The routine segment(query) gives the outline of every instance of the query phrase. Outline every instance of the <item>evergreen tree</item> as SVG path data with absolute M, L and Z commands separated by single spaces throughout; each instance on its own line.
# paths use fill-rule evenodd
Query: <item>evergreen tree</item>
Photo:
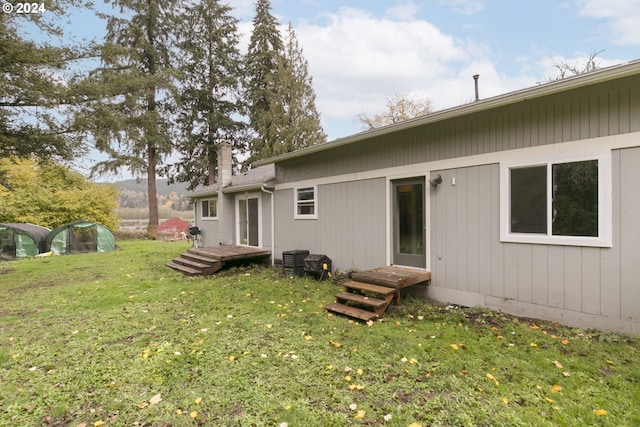
M 308 62 L 304 57 L 293 28 L 290 23 L 287 30 L 287 35 L 284 56 L 279 68 L 279 73 L 282 77 L 283 85 L 279 88 L 281 92 L 276 98 L 281 100 L 284 107 L 283 124 L 279 130 L 280 143 L 271 155 L 275 155 L 295 150 L 326 141 L 326 135 L 321 127 L 320 116 L 315 105 L 315 92 L 312 85 L 312 79 L 308 71 Z
M 282 41 L 277 21 L 270 13 L 270 4 L 268 0 L 258 0 L 247 59 L 249 118 L 250 125 L 255 134 L 250 144 L 250 156 L 247 163 L 284 153 L 325 141 L 326 139 L 315 104 L 315 93 L 312 86 L 312 80 L 308 72 L 308 64 L 303 55 L 292 26 L 288 26 L 286 44 Z
M 217 160 L 216 149 L 218 144 L 223 141 L 228 142 L 238 149 L 243 149 L 243 131 L 246 125 L 237 118 L 243 112 L 240 91 L 242 84 L 242 57 L 238 48 L 239 40 L 237 29 L 237 20 L 230 15 L 231 7 L 220 4 L 218 0 L 204 0 L 186 8 L 179 21 L 180 35 L 178 43 L 181 67 L 180 79 L 181 83 L 178 99 L 179 111 L 178 118 L 181 134 L 177 148 L 181 155 L 181 160 L 172 167 L 170 173 L 172 181 L 189 182 L 191 190 L 199 184 L 212 185 L 215 181 Z
M 33 156 L 42 159 L 60 159 L 69 160 L 82 154 L 82 145 L 72 138 L 72 133 L 65 122 L 63 107 L 67 89 L 65 77 L 70 62 L 82 55 L 78 49 L 57 42 L 63 38 L 62 30 L 54 24 L 72 4 L 66 1 L 59 1 L 54 3 L 47 3 L 45 12 L 26 14 L 0 13 L 0 78 L 3 82 L 0 86 L 0 158 L 29 158 Z M 56 45 L 50 42 L 34 42 L 35 38 L 56 41 Z M 30 27 L 30 32 L 19 31 L 24 27 Z
M 247 64 L 247 98 L 249 113 L 249 123 L 255 134 L 249 145 L 250 156 L 247 163 L 271 156 L 276 150 L 279 139 L 277 118 L 283 115 L 283 106 L 277 98 L 277 94 L 282 91 L 279 70 L 280 65 L 283 61 L 283 44 L 276 19 L 270 13 L 271 6 L 269 0 L 258 0 L 256 4 L 256 15 L 253 21 L 253 28 L 246 60 Z
M 149 233 L 155 236 L 159 220 L 156 184 L 156 177 L 166 156 L 171 152 L 171 124 L 169 120 L 174 73 L 171 58 L 173 19 L 177 6 L 175 1 L 143 0 L 113 0 L 112 5 L 119 10 L 119 14 L 107 16 L 107 33 L 105 42 L 101 49 L 101 65 L 82 86 L 83 91 L 91 100 L 79 117 L 80 125 L 89 128 L 93 136 L 96 148 L 110 157 L 95 165 L 92 172 L 97 173 L 117 172 L 124 167 L 137 176 L 146 175 L 148 182 L 149 214 Z

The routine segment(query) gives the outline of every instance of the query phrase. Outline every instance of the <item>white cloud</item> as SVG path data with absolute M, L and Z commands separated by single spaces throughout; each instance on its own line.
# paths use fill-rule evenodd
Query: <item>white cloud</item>
M 412 20 L 416 15 L 419 9 L 418 7 L 412 0 L 408 0 L 401 3 L 393 7 L 386 9 L 386 14 L 391 17 L 404 21 L 408 20 Z
M 455 64 L 469 59 L 468 52 L 461 43 L 429 23 L 421 20 L 399 21 L 386 18 L 378 18 L 358 9 L 343 8 L 338 13 L 328 15 L 325 25 L 304 23 L 296 28 L 313 76 L 318 106 L 323 115 L 339 118 L 353 117 L 361 112 L 378 111 L 384 104 L 384 98 L 396 93 L 419 93 L 433 98 L 427 89 L 440 79 L 455 72 Z
M 608 22 L 607 27 L 611 37 L 613 38 L 612 42 L 616 44 L 625 45 L 640 44 L 640 8 L 637 0 L 610 0 L 606 1 L 598 0 L 577 0 L 580 7 L 579 15 L 587 17 L 606 19 Z
M 440 3 L 447 5 L 455 12 L 465 15 L 473 15 L 480 12 L 484 9 L 484 5 L 481 1 L 473 0 L 440 0 Z

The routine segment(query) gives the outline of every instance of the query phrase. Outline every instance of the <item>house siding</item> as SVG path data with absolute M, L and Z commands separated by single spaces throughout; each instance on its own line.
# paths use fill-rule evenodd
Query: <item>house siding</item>
M 432 260 L 432 282 L 428 292 L 431 297 L 465 305 L 482 305 L 506 309 L 514 305 L 532 317 L 565 318 L 567 322 L 597 326 L 606 325 L 611 328 L 631 332 L 638 332 L 640 323 L 640 264 L 637 257 L 640 252 L 640 202 L 637 185 L 640 180 L 640 147 L 612 151 L 613 223 L 613 244 L 611 248 L 564 246 L 500 242 L 500 215 L 499 210 L 500 172 L 498 163 L 446 170 L 432 171 L 432 177 L 443 176 L 443 184 L 431 190 Z M 455 177 L 455 187 L 451 184 Z
M 318 219 L 294 219 L 294 189 L 278 190 L 275 198 L 276 258 L 281 260 L 283 251 L 299 249 L 308 250 L 313 254 L 323 254 L 331 258 L 334 270 L 346 271 L 350 269 L 364 269 L 378 267 L 386 263 L 386 180 L 381 178 L 324 185 L 319 185 L 317 199 Z
M 636 75 L 537 99 L 466 116 L 404 130 L 361 141 L 308 156 L 281 161 L 276 164 L 277 184 L 301 181 L 399 166 L 556 143 L 565 142 L 640 131 L 640 76 Z

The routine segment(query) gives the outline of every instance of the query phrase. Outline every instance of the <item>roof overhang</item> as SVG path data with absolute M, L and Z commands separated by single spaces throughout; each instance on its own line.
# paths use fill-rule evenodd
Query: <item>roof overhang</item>
M 591 72 L 547 83 L 474 102 L 436 112 L 425 116 L 378 128 L 308 147 L 255 162 L 254 166 L 259 166 L 297 158 L 385 135 L 429 124 L 465 116 L 494 109 L 579 88 L 612 80 L 640 74 L 640 59 L 623 64 L 609 67 Z

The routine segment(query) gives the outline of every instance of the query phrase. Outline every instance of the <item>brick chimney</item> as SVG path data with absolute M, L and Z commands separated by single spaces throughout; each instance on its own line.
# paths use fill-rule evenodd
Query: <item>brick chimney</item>
M 231 183 L 232 175 L 232 148 L 230 144 L 225 142 L 223 142 L 218 145 L 217 153 L 218 165 L 218 176 L 217 182 L 221 188 L 226 186 Z

